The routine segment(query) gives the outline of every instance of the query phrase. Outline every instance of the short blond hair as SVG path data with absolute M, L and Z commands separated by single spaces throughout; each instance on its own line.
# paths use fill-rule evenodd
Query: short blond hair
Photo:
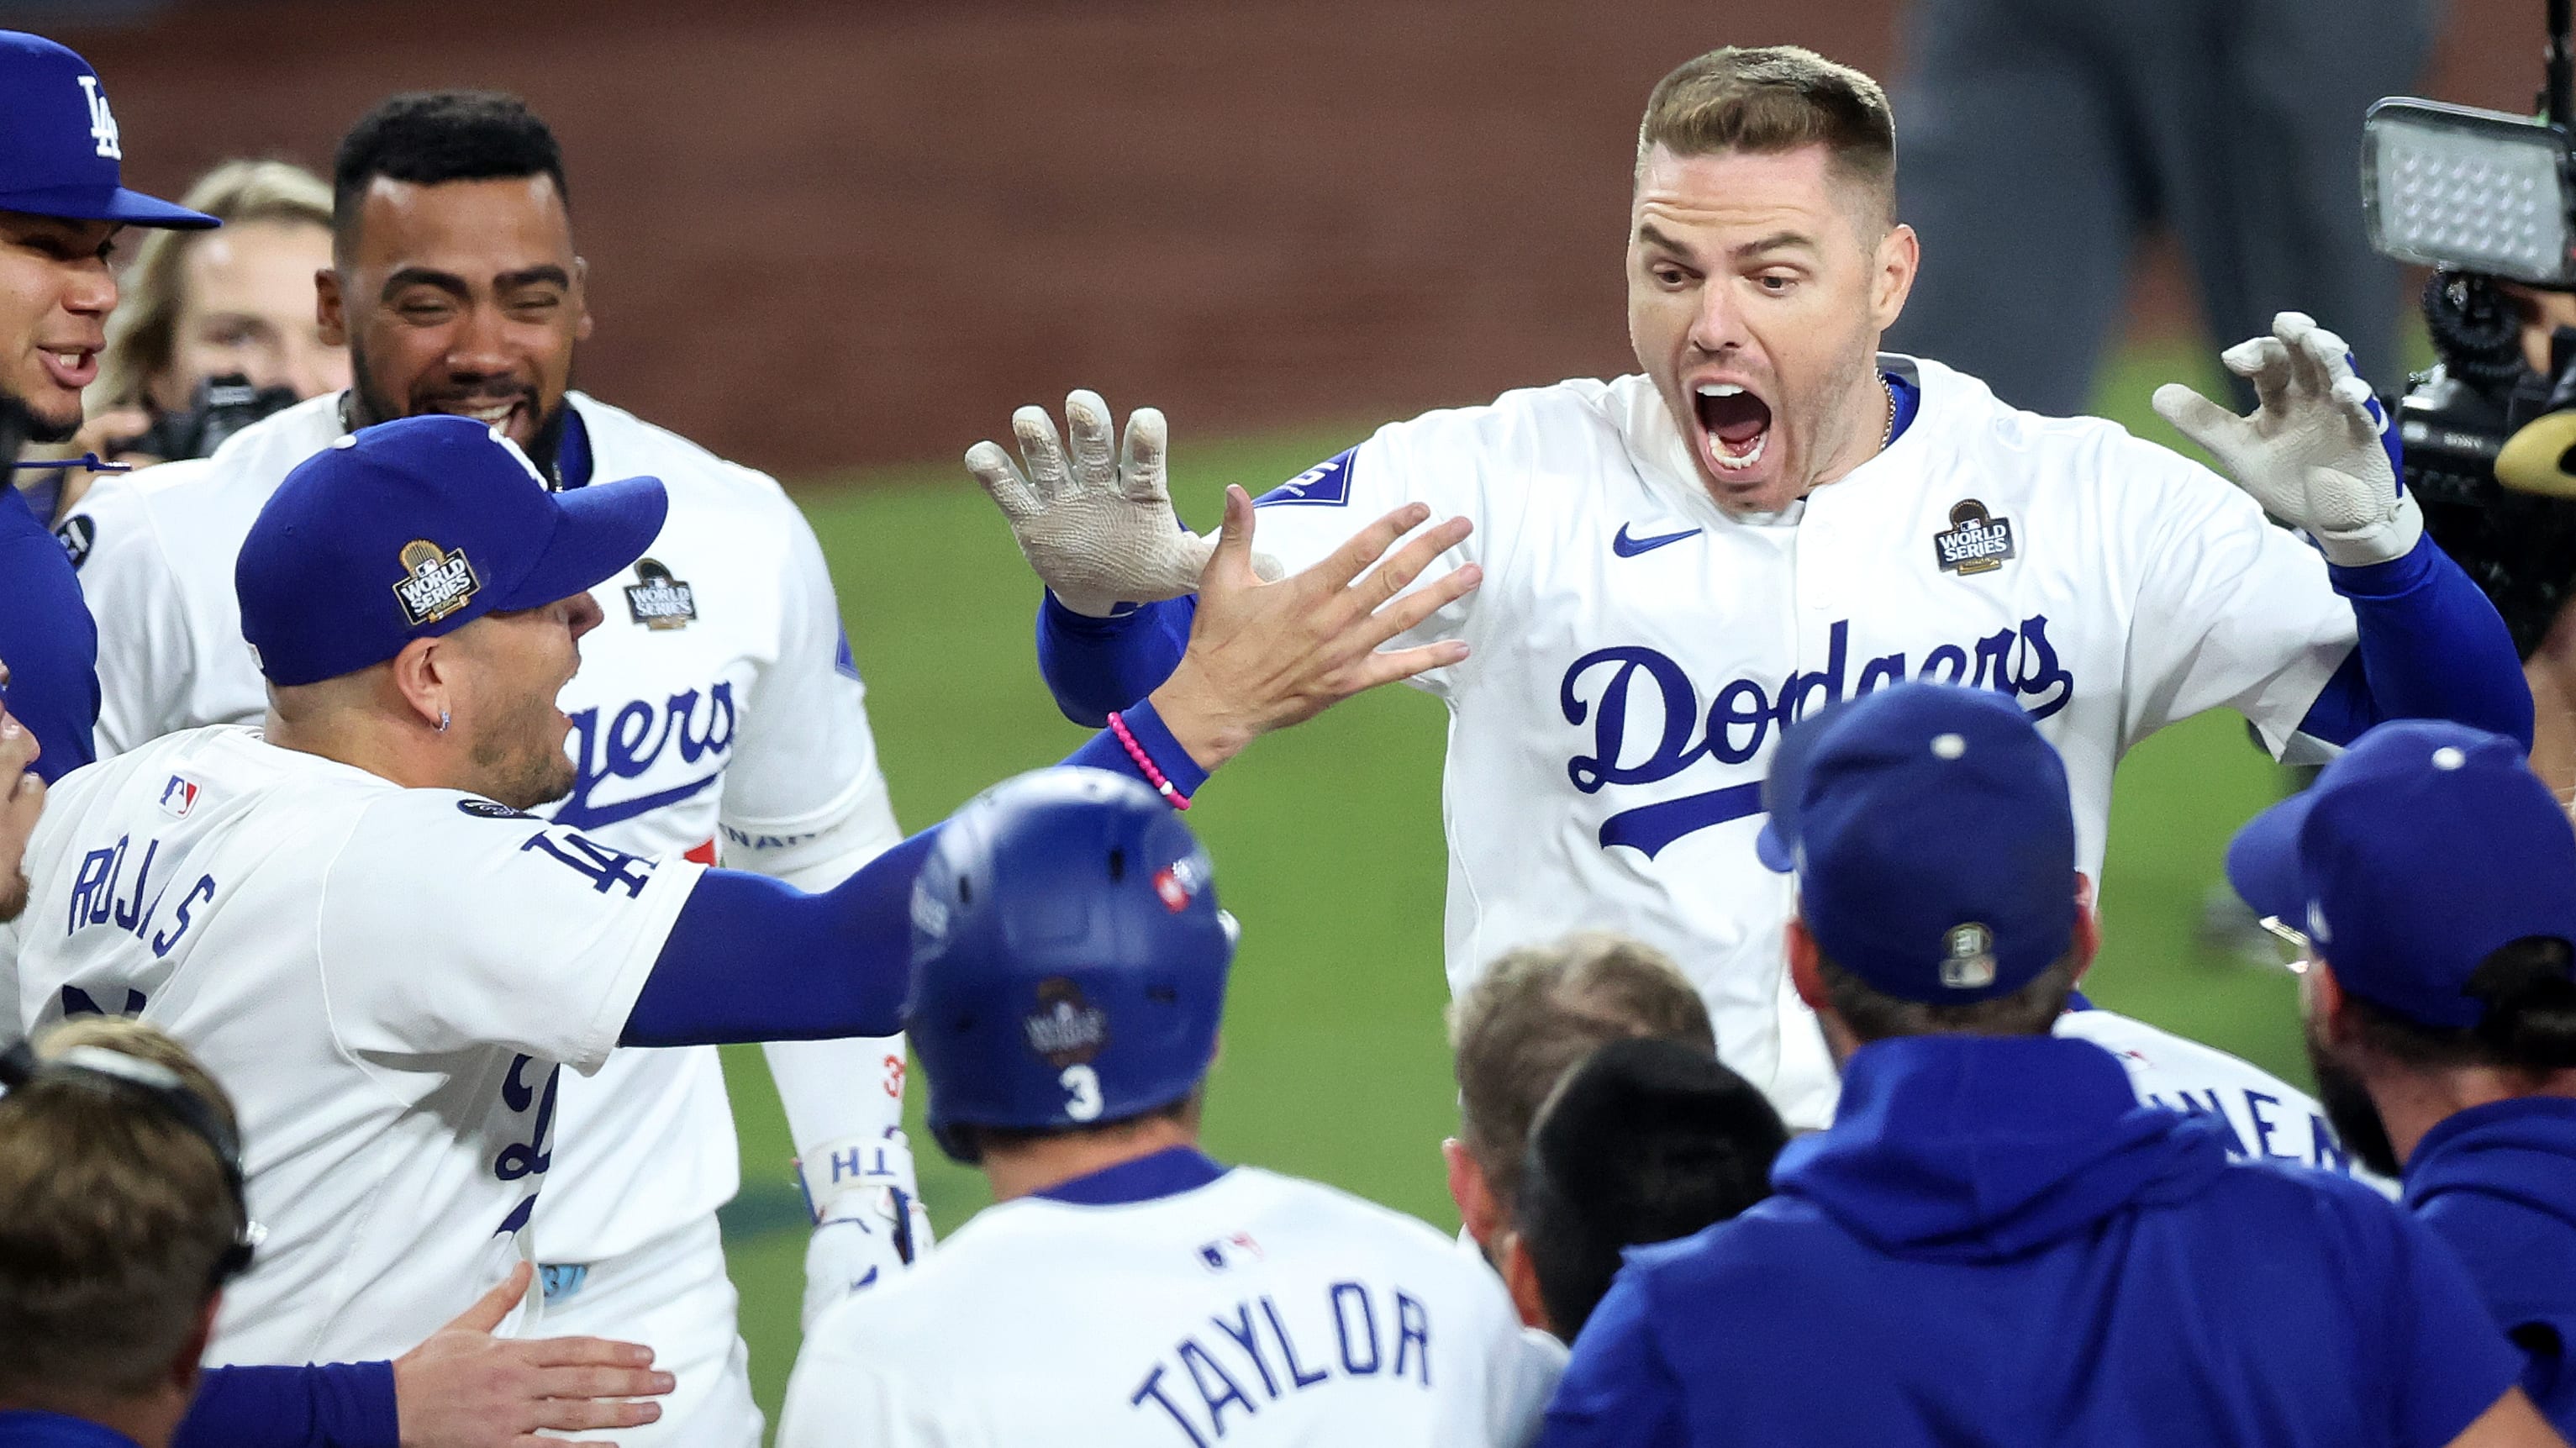
M 201 232 L 161 229 L 148 232 L 120 281 L 125 295 L 111 318 L 99 375 L 84 397 L 90 411 L 141 403 L 148 380 L 173 364 L 186 251 Z M 329 186 L 313 173 L 286 161 L 235 159 L 218 164 L 190 188 L 181 204 L 232 225 L 267 221 L 310 224 L 329 232 L 333 223 L 333 200 Z
M 1713 1029 L 1704 1002 L 1668 956 L 1644 942 L 1605 932 L 1582 932 L 1545 944 L 1516 949 L 1498 958 L 1477 982 L 1453 1001 L 1448 1016 L 1460 1098 L 1462 1143 L 1484 1173 L 1489 1190 L 1507 1215 L 1516 1199 L 1532 1124 L 1558 1083 L 1600 1046 L 1612 1040 L 1641 1037 L 1677 1041 L 1716 1055 Z
M 1797 46 L 1719 49 L 1689 60 L 1663 78 L 1651 92 L 1637 138 L 1636 168 L 1641 177 L 1648 154 L 1658 146 L 1683 157 L 1735 151 L 1767 155 L 1820 144 L 1828 150 L 1837 173 L 1872 192 L 1890 223 L 1894 217 L 1895 131 L 1892 110 L 1883 88 L 1867 74 Z
M 151 1391 L 182 1355 L 216 1289 L 217 1271 L 239 1239 L 240 1223 L 225 1165 L 206 1139 L 170 1112 L 136 1095 L 73 1078 L 44 1075 L 0 1097 L 0 1343 L 0 1398 L 33 1403 L 129 1398 Z M 86 1017 L 63 1023 L 37 1040 L 37 1054 L 50 1060 L 79 1045 L 115 1051 L 169 1068 L 228 1125 L 234 1120 L 231 1102 L 185 1048 L 154 1027 L 121 1018 Z

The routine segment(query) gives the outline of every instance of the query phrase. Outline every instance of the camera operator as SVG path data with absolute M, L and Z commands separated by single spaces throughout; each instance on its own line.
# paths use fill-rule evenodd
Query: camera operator
M 302 167 L 278 160 L 232 160 L 216 166 L 193 186 L 182 203 L 225 224 L 210 236 L 158 233 L 145 238 L 122 277 L 125 299 L 111 319 L 96 381 L 84 391 L 89 420 L 64 456 L 91 452 L 134 465 L 207 455 L 233 432 L 294 402 L 348 385 L 346 350 L 323 342 L 314 305 L 313 274 L 330 264 L 331 195 L 327 185 Z M 39 514 L 59 524 L 92 480 L 88 472 L 69 468 L 28 486 Z M 66 546 L 79 553 L 80 539 L 66 535 Z
M 36 1049 L 20 1043 L 0 1062 L 0 1293 L 0 1441 L 0 1445 L 71 1444 L 166 1448 L 194 1397 L 223 1284 L 248 1262 L 251 1237 L 231 1106 L 215 1083 L 168 1036 L 138 1022 L 92 1016 L 58 1025 Z
M 2562 444 L 2537 452 L 2532 445 L 2559 429 L 2576 438 L 2576 296 L 2469 273 L 2441 273 L 2428 284 L 2424 313 L 2440 363 L 2419 377 L 2398 405 L 2406 448 L 2406 481 L 2424 508 L 2427 529 L 2489 595 L 2514 637 L 2536 705 L 2532 767 L 2564 802 L 2576 796 L 2576 554 L 2576 482 Z

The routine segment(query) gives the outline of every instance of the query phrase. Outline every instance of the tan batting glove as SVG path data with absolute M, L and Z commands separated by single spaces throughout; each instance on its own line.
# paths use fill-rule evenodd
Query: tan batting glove
M 2151 399 L 2157 412 L 2216 459 L 2223 470 L 2273 516 L 2309 533 L 2330 563 L 2357 567 L 2390 561 L 2410 553 L 2424 532 L 2420 506 L 2402 489 L 2381 432 L 2388 425 L 2366 382 L 2354 373 L 2345 341 L 2299 312 L 2278 313 L 2271 334 L 2238 344 L 2220 355 L 2224 366 L 2252 383 L 2259 403 L 2254 414 L 2241 418 L 2178 383 L 2161 386 Z
M 1005 448 L 986 440 L 967 451 L 964 464 L 1007 518 L 1023 556 L 1056 598 L 1074 612 L 1108 618 L 1120 603 L 1147 603 L 1193 593 L 1217 540 L 1192 533 L 1178 522 L 1166 484 L 1167 424 L 1158 409 L 1140 408 L 1129 416 L 1122 447 L 1113 451 L 1112 417 L 1105 400 L 1090 390 L 1075 390 L 1066 399 L 1068 451 L 1043 407 L 1018 409 L 1011 420 L 1026 468 L 1025 475 Z M 1256 560 L 1266 578 L 1282 572 L 1275 560 Z

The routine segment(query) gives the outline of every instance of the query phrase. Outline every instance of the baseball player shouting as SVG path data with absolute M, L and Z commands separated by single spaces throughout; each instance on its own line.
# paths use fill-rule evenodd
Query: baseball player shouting
M 266 419 L 208 462 L 167 465 L 92 494 L 78 510 L 91 539 L 81 583 L 102 626 L 100 748 L 111 755 L 178 728 L 259 720 L 267 701 L 233 598 L 234 557 L 254 516 L 290 468 L 355 428 L 408 415 L 459 413 L 499 427 L 538 462 L 550 486 L 577 491 L 594 476 L 657 475 L 670 501 L 665 533 L 595 595 L 606 622 L 585 641 L 583 670 L 566 693 L 575 783 L 549 817 L 627 853 L 726 862 L 814 891 L 830 887 L 899 838 L 830 578 L 812 530 L 773 481 L 568 387 L 578 344 L 591 330 L 561 154 L 546 125 L 514 99 L 454 93 L 390 99 L 351 129 L 337 155 L 335 268 L 320 279 L 325 328 L 350 344 L 355 386 Z M 738 1148 L 714 1051 L 618 1053 L 595 1075 L 566 1079 L 560 1101 L 560 1168 L 543 1204 L 550 1317 L 558 1328 L 651 1340 L 682 1383 L 661 1426 L 632 1440 L 753 1444 L 758 1431 L 714 1212 L 738 1187 Z M 773 1042 L 766 1050 L 821 1225 L 808 1246 L 808 1309 L 904 1261 L 896 1242 L 928 1243 L 926 1217 L 890 1218 L 915 1185 L 900 1123 L 902 1041 Z
M 1781 939 L 1791 891 L 1754 860 L 1761 777 L 1782 727 L 1827 702 L 1919 678 L 2008 692 L 2068 758 L 2084 870 L 2099 875 L 2115 762 L 2161 726 L 2221 705 L 2241 711 L 2280 754 L 2321 753 L 2383 717 L 2441 715 L 2527 738 L 2532 710 L 2506 630 L 2467 578 L 2425 539 L 2339 340 L 2296 314 L 2225 356 L 2262 399 L 2247 420 L 2171 387 L 2157 405 L 2225 464 L 2244 489 L 2106 422 L 2022 414 L 1939 362 L 1877 352 L 1915 277 L 1917 237 L 1893 216 L 1894 126 L 1877 83 L 1800 49 L 1719 50 L 1684 64 L 1655 87 L 1640 129 L 1626 257 L 1629 328 L 1640 374 L 1565 382 L 1391 425 L 1265 496 L 1264 545 L 1293 567 L 1323 547 L 1346 510 L 1417 498 L 1477 522 L 1468 557 L 1492 572 L 1471 604 L 1442 612 L 1418 637 L 1471 641 L 1475 660 L 1418 681 L 1449 707 L 1447 965 L 1454 992 L 1505 949 L 1595 923 L 1637 934 L 1683 962 L 1708 1000 L 1723 1059 L 1765 1088 L 1794 1126 L 1828 1120 L 1835 1080 L 1812 1019 L 1785 987 Z M 1068 401 L 1071 461 L 1037 408 L 1014 418 L 1029 476 L 989 442 L 967 455 L 1045 583 L 1040 656 L 1065 711 L 1085 719 L 1149 689 L 1177 655 L 1199 541 L 1175 529 L 1162 485 L 1163 419 L 1139 411 L 1117 456 L 1105 406 L 1083 392 Z M 2265 523 L 2266 510 L 2308 531 L 2316 546 Z
M 945 827 L 914 887 L 912 981 L 904 1018 L 929 1079 L 931 1131 L 954 1158 L 983 1166 L 998 1201 L 912 1274 L 828 1311 L 805 1341 L 782 1420 L 782 1448 L 1033 1448 L 1034 1444 L 1206 1448 L 1213 1444 L 1496 1445 L 1528 1440 L 1561 1356 L 1524 1336 L 1500 1282 L 1427 1225 L 1320 1185 L 1212 1161 L 1196 1147 L 1205 1077 L 1215 1054 L 1235 927 L 1220 909 L 1209 857 L 1183 823 L 1134 780 L 1088 770 L 1049 770 L 1006 781 L 968 804 Z
M 228 1293 L 210 1354 L 215 1361 L 287 1363 L 385 1358 L 425 1337 L 519 1261 L 557 1140 L 558 1063 L 595 1072 L 614 1048 L 892 1033 L 903 989 L 911 880 L 937 834 L 916 835 L 823 894 L 679 857 L 642 857 L 522 812 L 578 785 L 557 693 L 580 665 L 577 641 L 605 626 L 591 588 L 626 571 L 667 527 L 663 484 L 647 477 L 550 493 L 525 455 L 478 420 L 400 419 L 340 440 L 291 472 L 262 510 L 240 552 L 240 616 L 270 685 L 264 726 L 185 730 L 70 776 L 52 791 L 27 853 L 32 906 L 0 933 L 0 997 L 13 1035 L 80 1011 L 136 1015 L 180 1037 L 237 1095 L 254 1213 L 267 1229 L 255 1266 Z M 1472 570 L 1388 604 L 1465 526 L 1427 528 L 1368 580 L 1349 586 L 1424 510 L 1399 510 L 1290 586 L 1260 586 L 1249 568 L 1250 498 L 1229 499 L 1236 544 L 1211 568 L 1206 655 L 1073 758 L 1149 779 L 1176 803 L 1254 734 L 1306 716 L 1349 693 L 1457 658 L 1458 647 L 1372 652 L 1476 580 Z

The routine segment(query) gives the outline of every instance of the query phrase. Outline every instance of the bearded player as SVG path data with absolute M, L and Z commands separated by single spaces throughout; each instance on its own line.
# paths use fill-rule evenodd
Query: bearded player
M 1561 383 L 1391 425 L 1264 497 L 1262 545 L 1292 568 L 1330 544 L 1347 516 L 1415 498 L 1477 522 L 1459 556 L 1485 565 L 1487 583 L 1416 636 L 1469 642 L 1471 661 L 1415 681 L 1449 706 L 1447 966 L 1454 993 L 1505 949 L 1608 923 L 1680 960 L 1708 1001 L 1723 1059 L 1768 1092 L 1794 1127 L 1829 1120 L 1836 1079 L 1812 1017 L 1787 988 L 1782 941 L 1792 887 L 1756 860 L 1760 784 L 1782 727 L 1825 703 L 1912 678 L 1964 682 L 2011 694 L 2068 761 L 2081 869 L 2099 878 L 2114 764 L 2147 733 L 2210 708 L 2238 709 L 2283 758 L 2318 757 L 2383 717 L 2443 716 L 2528 739 L 2531 701 L 2505 628 L 2468 579 L 2426 539 L 2340 340 L 2295 313 L 2224 357 L 2262 400 L 2246 420 L 2176 387 L 2158 393 L 2159 410 L 2218 457 L 2243 487 L 2099 419 L 2047 419 L 2003 406 L 1982 383 L 1933 361 L 1877 352 L 1917 273 L 1918 239 L 1894 214 L 1894 122 L 1876 82 L 1800 49 L 1724 49 L 1685 63 L 1654 89 L 1639 134 L 1626 256 L 1629 329 L 1641 374 Z M 967 456 L 1052 595 L 1043 603 L 1040 658 L 1067 714 L 1092 719 L 1149 690 L 1177 658 L 1203 541 L 1176 529 L 1162 482 L 1165 426 L 1150 410 L 1131 418 L 1120 457 L 1099 398 L 1069 400 L 1070 461 L 1041 410 L 1014 417 L 1028 475 L 989 442 Z
M 173 463 L 94 489 L 75 512 L 93 532 L 80 579 L 101 628 L 101 754 L 129 751 L 171 730 L 260 719 L 267 695 L 234 598 L 235 558 L 253 519 L 292 467 L 354 430 L 412 415 L 451 413 L 487 422 L 523 448 L 557 492 L 632 473 L 662 478 L 670 500 L 668 524 L 641 559 L 593 593 L 606 621 L 585 640 L 582 670 L 564 692 L 576 782 L 550 818 L 635 855 L 722 862 L 812 890 L 827 889 L 899 839 L 832 586 L 813 532 L 775 482 L 571 388 L 577 345 L 592 328 L 560 150 L 544 122 L 508 96 L 448 93 L 393 97 L 351 128 L 336 158 L 334 267 L 317 280 L 324 329 L 350 346 L 354 386 L 264 419 L 204 462 Z M 652 1344 L 679 1381 L 659 1425 L 625 1433 L 626 1443 L 756 1444 L 759 1432 L 714 1212 L 737 1189 L 738 1146 L 714 1050 L 618 1051 L 596 1076 L 563 1079 L 550 1184 L 537 1206 L 549 1332 L 586 1332 L 593 1321 Z M 808 1310 L 904 1262 L 927 1241 L 900 1122 L 903 1042 L 898 1037 L 766 1046 L 820 1224 L 808 1250 Z

